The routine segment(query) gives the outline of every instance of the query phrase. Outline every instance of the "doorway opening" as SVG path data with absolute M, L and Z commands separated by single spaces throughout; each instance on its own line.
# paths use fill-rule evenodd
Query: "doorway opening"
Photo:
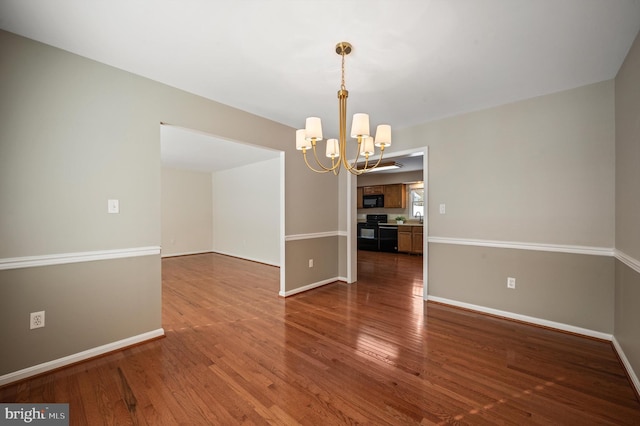
M 349 257 L 347 269 L 348 282 L 353 282 L 357 281 L 357 258 L 358 250 L 357 246 L 358 223 L 366 222 L 368 214 L 386 214 L 388 222 L 395 223 L 398 216 L 409 217 L 408 222 L 422 225 L 422 253 L 423 299 L 427 301 L 428 293 L 428 173 L 428 146 L 416 149 L 399 152 L 385 157 L 400 163 L 405 159 L 406 163 L 418 163 L 411 170 L 392 173 L 387 172 L 373 173 L 365 176 L 367 178 L 349 176 L 348 181 L 350 190 L 348 196 L 352 201 L 347 204 L 347 215 L 350 219 L 349 222 L 347 250 Z M 404 184 L 407 191 L 407 200 L 404 208 L 358 208 L 356 200 L 358 192 L 356 188 L 371 185 L 375 186 L 387 184 Z M 415 183 L 422 181 L 422 190 L 417 190 L 420 186 Z M 416 189 L 415 193 L 411 189 Z
M 284 152 L 261 147 L 244 142 L 229 140 L 195 130 L 164 124 L 160 125 L 161 166 L 161 237 L 162 257 L 213 252 L 280 267 L 280 290 L 284 289 Z

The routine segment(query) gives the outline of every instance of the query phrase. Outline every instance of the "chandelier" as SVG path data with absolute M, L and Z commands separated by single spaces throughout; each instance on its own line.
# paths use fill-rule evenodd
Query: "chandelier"
M 308 168 L 317 173 L 332 172 L 335 176 L 339 173 L 341 166 L 351 173 L 357 175 L 374 170 L 381 162 L 385 148 L 391 145 L 391 126 L 385 124 L 377 126 L 375 139 L 370 135 L 368 114 L 356 112 L 353 116 L 350 136 L 358 141 L 355 159 L 350 163 L 346 156 L 346 115 L 348 91 L 345 86 L 345 56 L 351 53 L 352 45 L 347 42 L 341 42 L 336 45 L 336 53 L 340 55 L 342 59 L 341 76 L 342 74 L 340 89 L 337 94 L 339 101 L 339 139 L 327 139 L 325 155 L 331 159 L 331 166 L 325 166 L 319 159 L 316 147 L 317 143 L 323 139 L 321 119 L 317 117 L 308 117 L 305 122 L 305 128 L 296 131 L 296 149 L 302 151 L 304 160 Z M 311 148 L 318 168 L 311 167 L 307 156 L 307 152 Z M 375 164 L 369 162 L 369 157 L 375 154 L 375 147 L 380 147 L 380 156 Z M 357 163 L 362 155 L 364 161 Z

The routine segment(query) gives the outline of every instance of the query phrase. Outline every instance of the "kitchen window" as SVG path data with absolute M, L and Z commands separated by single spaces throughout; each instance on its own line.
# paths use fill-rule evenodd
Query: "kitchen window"
M 424 217 L 424 188 L 412 188 L 410 191 L 410 204 L 411 211 L 410 213 L 413 218 L 419 217 Z

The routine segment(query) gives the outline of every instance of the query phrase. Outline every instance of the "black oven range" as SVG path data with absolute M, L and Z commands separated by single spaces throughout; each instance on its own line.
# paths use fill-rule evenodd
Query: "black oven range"
M 359 250 L 382 251 L 397 252 L 397 226 L 393 225 L 387 225 L 387 214 L 368 214 L 366 217 L 366 222 L 361 222 L 357 224 L 357 241 Z

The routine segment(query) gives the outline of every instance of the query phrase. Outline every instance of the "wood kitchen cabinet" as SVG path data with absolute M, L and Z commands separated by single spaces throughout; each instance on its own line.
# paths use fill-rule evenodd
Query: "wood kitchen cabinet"
M 376 195 L 383 194 L 383 185 L 378 185 L 374 186 L 370 186 L 362 187 L 363 191 L 363 195 Z
M 406 202 L 407 196 L 405 184 L 390 184 L 388 185 L 380 185 L 360 187 L 357 188 L 357 208 L 363 208 L 363 195 L 384 195 L 384 208 L 406 208 Z
M 423 254 L 423 226 L 412 226 L 412 252 L 418 254 Z
M 412 249 L 412 235 L 410 226 L 398 226 L 398 252 L 410 253 Z
M 392 184 L 390 185 L 383 185 L 384 205 L 385 208 L 406 208 L 406 192 L 404 184 Z
M 415 254 L 423 254 L 423 226 L 414 226 L 402 225 L 398 227 L 398 252 L 401 252 Z

